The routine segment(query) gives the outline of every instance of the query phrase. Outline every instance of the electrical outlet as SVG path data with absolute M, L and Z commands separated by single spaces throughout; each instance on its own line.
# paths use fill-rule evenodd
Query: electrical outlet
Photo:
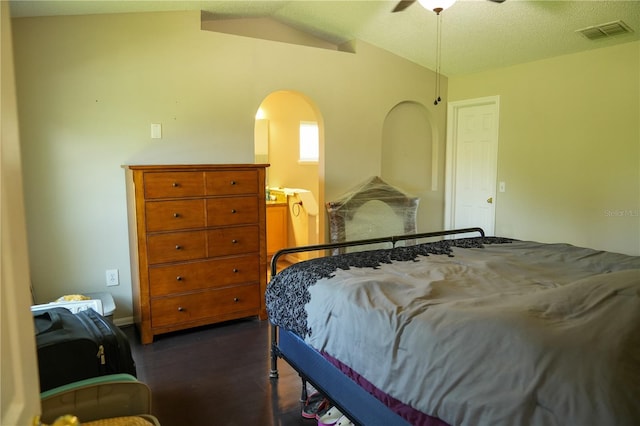
M 118 271 L 117 269 L 113 269 L 111 270 L 106 270 L 106 285 L 109 286 L 115 286 L 119 285 L 119 278 Z

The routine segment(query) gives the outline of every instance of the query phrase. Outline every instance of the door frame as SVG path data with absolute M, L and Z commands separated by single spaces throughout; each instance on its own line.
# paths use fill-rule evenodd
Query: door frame
M 445 189 L 444 230 L 454 229 L 455 223 L 455 215 L 456 183 L 455 179 L 456 173 L 456 165 L 458 137 L 456 129 L 457 129 L 459 113 L 461 109 L 476 106 L 493 105 L 496 112 L 495 118 L 496 142 L 498 145 L 499 125 L 500 99 L 499 95 L 485 97 L 451 102 L 448 102 L 445 165 Z M 497 184 L 497 164 L 498 146 L 496 146 L 495 170 L 493 172 L 495 179 L 494 189 Z M 496 196 L 494 196 L 494 205 L 492 223 L 494 229 L 488 230 L 484 231 L 493 234 L 495 227 L 495 210 Z
M 0 200 L 0 322 L 1 326 L 0 349 L 0 424 L 15 425 L 34 424 L 34 418 L 41 413 L 38 374 L 38 366 L 33 318 L 30 308 L 32 301 L 30 290 L 30 277 L 22 171 L 21 165 L 19 127 L 16 102 L 16 94 L 10 13 L 8 1 L 0 1 L 0 90 L 1 94 L 0 113 L 0 185 L 2 189 Z

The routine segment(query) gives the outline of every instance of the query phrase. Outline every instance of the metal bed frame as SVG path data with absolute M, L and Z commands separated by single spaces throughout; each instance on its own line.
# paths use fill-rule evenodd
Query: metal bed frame
M 344 414 L 356 424 L 361 425 L 407 426 L 406 421 L 340 371 L 320 354 L 309 346 L 298 336 L 286 330 L 279 330 L 278 326 L 270 322 L 271 367 L 269 377 L 276 380 L 278 376 L 277 359 L 282 358 L 297 371 L 302 380 L 301 402 L 307 400 L 307 382 L 327 398 Z M 277 274 L 277 262 L 280 257 L 287 254 L 327 250 L 332 250 L 334 255 L 342 248 L 384 243 L 390 243 L 392 249 L 400 241 L 414 240 L 478 232 L 481 237 L 485 236 L 483 229 L 478 227 L 468 228 L 359 240 L 286 248 L 276 252 L 271 260 L 270 266 L 272 278 Z

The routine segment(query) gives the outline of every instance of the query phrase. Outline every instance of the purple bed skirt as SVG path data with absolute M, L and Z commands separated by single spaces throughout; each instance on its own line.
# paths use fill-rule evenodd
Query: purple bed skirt
M 397 414 L 409 422 L 412 426 L 450 426 L 449 424 L 435 417 L 430 416 L 413 408 L 390 396 L 379 389 L 352 369 L 326 353 L 322 353 L 322 356 L 329 362 L 361 387 L 372 395 Z

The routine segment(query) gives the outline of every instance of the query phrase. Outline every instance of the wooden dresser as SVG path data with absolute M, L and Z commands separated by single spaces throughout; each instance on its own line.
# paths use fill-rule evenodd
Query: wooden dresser
M 134 318 L 144 344 L 151 343 L 155 335 L 202 325 L 256 315 L 266 320 L 266 309 L 264 299 L 266 283 L 266 258 L 265 165 L 126 165 Z

